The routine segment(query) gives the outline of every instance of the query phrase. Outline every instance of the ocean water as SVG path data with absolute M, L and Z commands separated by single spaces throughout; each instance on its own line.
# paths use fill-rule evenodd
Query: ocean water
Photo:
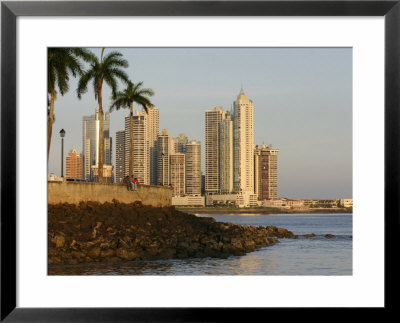
M 231 256 L 226 259 L 207 258 L 199 259 L 136 261 L 117 263 L 99 263 L 76 265 L 50 266 L 48 274 L 53 275 L 290 275 L 294 276 L 299 275 L 352 275 L 352 214 L 304 214 L 256 215 L 252 214 L 228 215 L 210 215 L 204 214 L 199 216 L 212 216 L 219 222 L 231 222 L 236 224 L 259 225 L 267 226 L 272 225 L 285 228 L 298 235 L 313 233 L 317 236 L 311 238 L 287 239 L 278 239 L 279 243 L 256 250 L 243 256 Z M 334 234 L 334 238 L 324 238 L 325 234 Z

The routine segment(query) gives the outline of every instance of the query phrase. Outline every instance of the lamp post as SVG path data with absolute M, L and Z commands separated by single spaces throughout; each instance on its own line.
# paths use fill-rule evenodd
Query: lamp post
M 165 176 L 164 161 L 165 154 L 163 152 L 162 154 L 162 181 L 161 185 L 164 186 L 165 181 L 164 180 Z
M 61 177 L 65 177 L 63 175 L 63 157 L 64 153 L 63 155 L 64 145 L 64 139 L 65 133 L 66 133 L 64 129 L 61 129 L 60 133 L 61 141 Z

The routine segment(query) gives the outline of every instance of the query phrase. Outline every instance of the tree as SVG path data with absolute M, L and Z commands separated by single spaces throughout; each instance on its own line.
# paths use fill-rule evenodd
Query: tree
M 87 92 L 88 83 L 92 81 L 95 97 L 98 101 L 99 125 L 99 149 L 98 172 L 98 181 L 103 182 L 104 145 L 103 121 L 104 115 L 102 101 L 102 91 L 103 83 L 107 84 L 111 87 L 113 96 L 115 96 L 117 91 L 117 80 L 120 80 L 127 84 L 129 80 L 127 74 L 120 67 L 127 68 L 129 63 L 123 58 L 121 53 L 114 51 L 103 57 L 104 51 L 105 48 L 102 48 L 100 59 L 92 53 L 89 60 L 90 66 L 87 71 L 83 72 L 78 83 L 77 94 L 80 100 L 82 95 Z
M 148 113 L 148 108 L 153 106 L 149 98 L 154 95 L 154 90 L 146 88 L 142 88 L 143 82 L 140 82 L 135 85 L 135 84 L 129 81 L 127 87 L 123 91 L 116 93 L 113 97 L 113 101 L 110 107 L 110 111 L 111 113 L 114 109 L 118 110 L 121 108 L 130 108 L 130 148 L 129 171 L 129 175 L 133 175 L 134 154 L 133 133 L 133 103 L 136 103 L 142 106 L 146 114 Z
M 48 115 L 47 158 L 49 158 L 50 144 L 51 144 L 52 128 L 54 121 L 54 104 L 59 92 L 62 96 L 69 91 L 69 77 L 71 73 L 75 77 L 82 72 L 82 66 L 80 60 L 80 58 L 87 60 L 90 54 L 87 50 L 80 48 L 48 48 Z

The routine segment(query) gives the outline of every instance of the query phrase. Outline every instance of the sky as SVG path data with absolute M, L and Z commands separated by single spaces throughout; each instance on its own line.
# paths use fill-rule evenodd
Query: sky
M 278 158 L 278 196 L 290 198 L 352 198 L 352 48 L 236 48 L 105 48 L 105 55 L 114 50 L 121 52 L 130 65 L 126 71 L 133 83 L 143 81 L 143 87 L 154 89 L 153 104 L 160 110 L 160 132 L 164 127 L 174 137 L 181 133 L 186 134 L 190 140 L 199 140 L 202 145 L 202 167 L 204 171 L 205 111 L 215 106 L 220 106 L 229 111 L 242 86 L 245 93 L 254 103 L 254 144 L 269 144 L 280 151 Z M 76 95 L 78 79 L 71 77 L 69 92 L 63 96 L 59 95 L 55 103 L 55 115 L 48 168 L 48 173 L 61 174 L 61 142 L 59 131 L 63 129 L 67 132 L 64 141 L 64 156 L 72 149 L 82 152 L 82 117 L 94 114 L 97 104 L 92 88 L 79 100 Z M 115 166 L 115 132 L 124 129 L 124 118 L 128 111 L 124 109 L 110 113 L 110 134 L 113 139 L 113 157 Z M 107 112 L 111 102 L 111 88 L 103 85 L 103 109 Z M 91 48 L 95 54 L 100 55 L 101 48 Z

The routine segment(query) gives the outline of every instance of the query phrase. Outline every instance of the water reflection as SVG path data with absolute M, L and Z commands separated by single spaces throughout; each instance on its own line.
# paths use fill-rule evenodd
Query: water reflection
M 308 238 L 302 237 L 298 239 L 280 239 L 279 242 L 243 256 L 232 256 L 225 259 L 207 258 L 197 259 L 199 258 L 146 261 L 130 261 L 114 263 L 98 263 L 62 266 L 54 265 L 48 267 L 48 275 L 352 275 L 352 217 L 348 215 L 343 216 L 339 215 L 321 216 L 310 215 L 306 216 L 258 216 L 235 216 L 216 216 L 217 221 L 223 221 L 243 224 L 264 225 L 273 225 L 285 227 L 297 234 L 315 233 L 316 237 Z M 337 237 L 330 239 L 324 238 L 325 233 L 333 233 Z

